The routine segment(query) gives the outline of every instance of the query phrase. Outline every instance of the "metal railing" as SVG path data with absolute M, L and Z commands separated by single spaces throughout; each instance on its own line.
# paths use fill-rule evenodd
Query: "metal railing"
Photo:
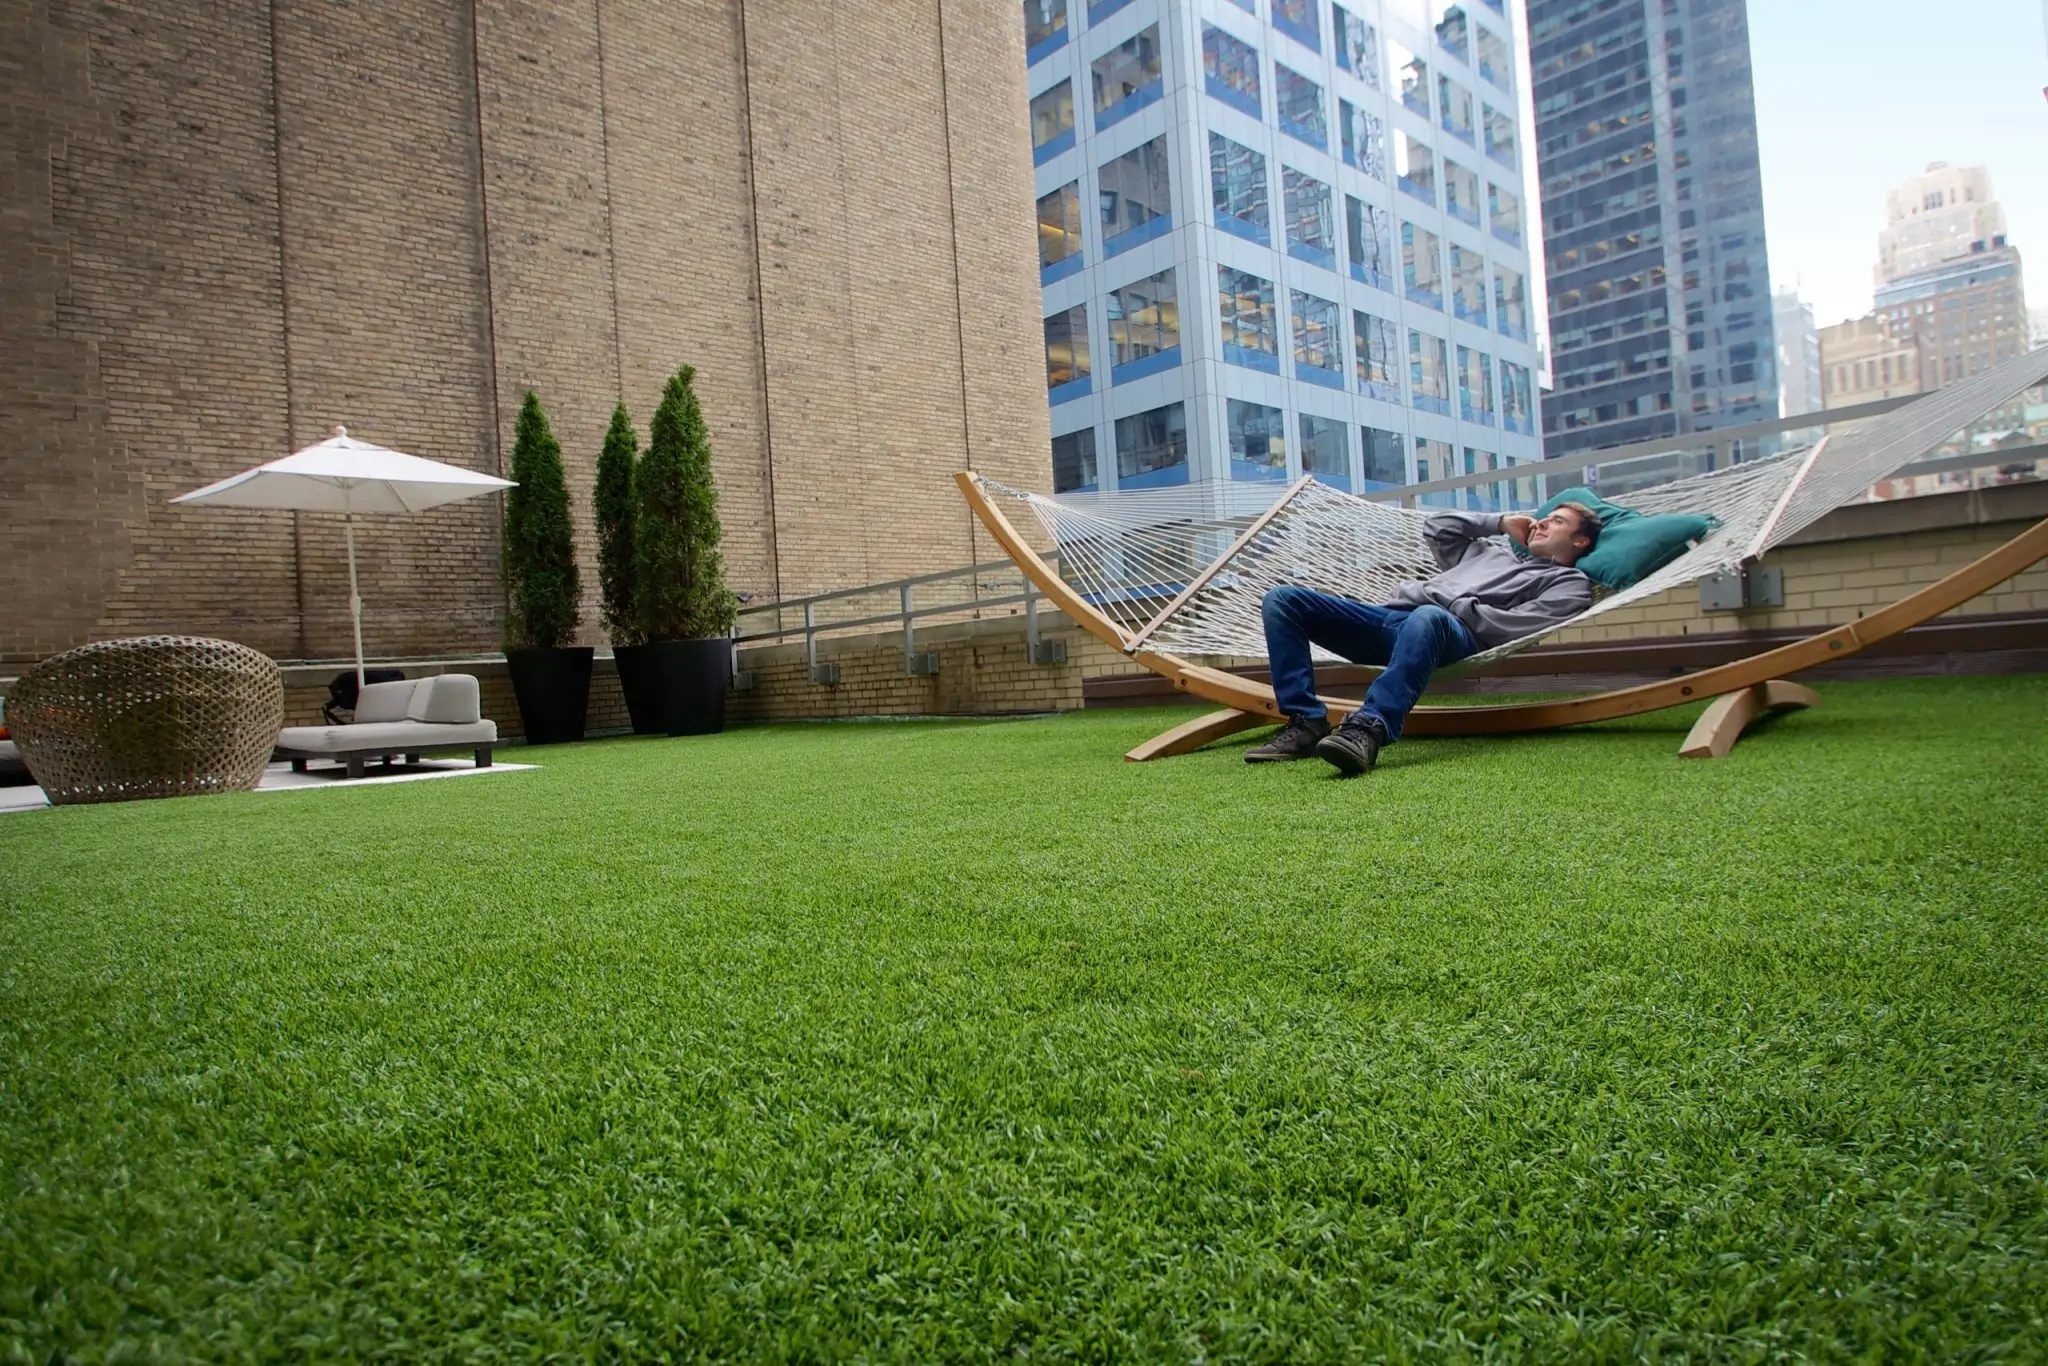
M 774 614 L 772 623 L 750 629 L 734 628 L 735 674 L 739 676 L 737 651 L 741 646 L 784 643 L 797 636 L 804 642 L 807 672 L 814 683 L 837 683 L 837 665 L 819 662 L 817 645 L 821 637 L 893 625 L 901 629 L 905 674 L 930 677 L 939 671 L 938 654 L 917 650 L 917 624 L 979 620 L 994 616 L 1024 615 L 1030 657 L 1034 663 L 1047 665 L 1065 662 L 1065 644 L 1041 640 L 1037 614 L 1044 595 L 1012 561 L 1002 560 L 768 603 L 741 605 L 739 620 Z M 883 602 L 894 602 L 886 611 L 869 610 Z M 852 615 L 839 615 L 835 608 L 851 611 Z
M 1427 482 L 1364 492 L 1360 497 L 1414 507 L 1425 496 L 1532 479 L 1584 479 L 1587 471 L 1664 457 L 1691 457 L 1697 463 L 1674 477 L 1715 470 L 1724 455 L 1730 460 L 1752 458 L 1736 454 L 1741 447 L 1793 432 L 1817 432 L 1837 424 L 1862 420 L 1892 412 L 1927 395 L 1918 394 L 1691 434 L 1659 438 L 1629 445 L 1585 451 Z M 2034 443 L 2024 446 L 1968 452 L 1908 464 L 1889 477 L 1896 478 L 1971 470 L 2048 459 L 2048 443 Z M 1652 486 L 1648 483 L 1630 487 L 1629 492 Z
M 1361 494 L 1367 500 L 1396 502 L 1405 507 L 1415 507 L 1422 496 L 1527 479 L 1584 479 L 1587 470 L 1661 457 L 1690 456 L 1703 460 L 1702 471 L 1714 468 L 1724 448 L 1733 459 L 1737 443 L 1760 442 L 1787 432 L 1822 429 L 1830 425 L 1882 415 L 1912 402 L 1918 395 L 1888 399 L 1860 405 L 1681 436 L 1664 437 L 1623 446 L 1584 451 L 1506 467 Z

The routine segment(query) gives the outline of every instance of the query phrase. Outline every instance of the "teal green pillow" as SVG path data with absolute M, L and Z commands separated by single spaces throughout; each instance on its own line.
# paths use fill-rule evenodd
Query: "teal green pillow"
M 1645 514 L 1602 499 L 1587 487 L 1564 489 L 1543 504 L 1536 515 L 1547 516 L 1562 502 L 1577 502 L 1595 510 L 1603 524 L 1594 549 L 1575 565 L 1601 586 L 1617 590 L 1627 588 L 1678 558 L 1695 542 L 1704 538 L 1718 523 L 1711 517 L 1687 513 Z

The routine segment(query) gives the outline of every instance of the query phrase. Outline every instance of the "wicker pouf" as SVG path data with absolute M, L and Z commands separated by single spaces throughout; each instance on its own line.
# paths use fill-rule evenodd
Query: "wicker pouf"
M 20 676 L 7 700 L 7 720 L 25 763 L 54 806 L 253 789 L 263 775 L 283 720 L 283 687 L 278 665 L 254 649 L 227 641 L 189 636 L 147 636 L 88 645 L 41 661 Z

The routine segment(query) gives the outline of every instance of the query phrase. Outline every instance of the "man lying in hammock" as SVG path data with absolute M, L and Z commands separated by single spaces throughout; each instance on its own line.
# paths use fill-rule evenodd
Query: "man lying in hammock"
M 1569 620 L 1593 605 L 1592 581 L 1573 565 L 1596 544 L 1602 526 L 1596 513 L 1580 504 L 1566 502 L 1545 518 L 1446 513 L 1429 518 L 1423 534 L 1441 570 L 1433 579 L 1401 583 L 1390 602 L 1378 607 L 1292 585 L 1273 589 L 1262 599 L 1263 624 L 1276 699 L 1290 720 L 1269 742 L 1246 753 L 1247 762 L 1259 763 L 1321 757 L 1349 776 L 1372 769 L 1381 748 L 1398 740 L 1405 720 L 1437 668 Z M 1311 643 L 1356 663 L 1384 666 L 1358 709 L 1333 731 L 1314 688 Z M 1486 538 L 1502 533 L 1530 552 L 1527 559 Z

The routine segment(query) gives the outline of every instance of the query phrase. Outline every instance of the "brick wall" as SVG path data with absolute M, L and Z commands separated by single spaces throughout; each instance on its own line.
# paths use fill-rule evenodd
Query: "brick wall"
M 274 655 L 298 651 L 295 527 L 290 516 L 221 513 L 194 542 L 186 514 L 167 511 L 166 498 L 289 446 L 269 21 L 263 4 L 23 3 L 6 4 L 0 94 L 13 152 L 0 193 L 0 267 L 7 363 L 0 372 L 0 619 L 0 660 L 23 661 L 89 639 L 199 623 Z
M 669 372 L 695 363 L 720 483 L 729 575 L 737 590 L 784 597 L 989 557 L 947 476 L 965 464 L 1028 487 L 1048 480 L 1020 25 L 1008 0 L 935 0 L 912 6 L 817 6 L 794 0 L 633 0 L 344 3 L 340 0 L 8 0 L 0 10 L 1 107 L 14 153 L 0 191 L 0 328 L 11 362 L 0 375 L 0 502 L 10 533 L 0 551 L 0 667 L 93 639 L 160 629 L 227 636 L 284 659 L 347 653 L 346 580 L 339 523 L 322 516 L 169 507 L 168 498 L 324 436 L 336 422 L 369 439 L 474 468 L 502 469 L 523 390 L 540 392 L 563 445 L 586 573 L 586 640 L 599 644 L 588 495 L 611 406 L 623 398 L 643 430 Z M 386 658 L 493 648 L 499 631 L 498 499 L 360 527 L 368 652 Z
M 622 396 L 606 140 L 606 108 L 597 6 L 532 0 L 492 0 L 475 6 L 475 65 L 467 77 L 482 118 L 469 129 L 472 144 L 481 143 L 481 197 L 487 208 L 480 235 L 487 254 L 491 307 L 480 334 L 495 352 L 493 380 L 505 467 L 509 470 L 518 408 L 528 390 L 538 393 L 562 448 L 578 548 L 583 554 L 583 615 L 595 627 L 598 595 L 588 489 L 613 406 Z
M 741 667 L 753 676 L 751 688 L 730 695 L 727 714 L 730 722 L 871 716 L 946 715 L 998 715 L 1079 709 L 1088 660 L 1099 654 L 1121 658 L 1056 615 L 1041 616 L 1042 639 L 1066 644 L 1069 659 L 1062 665 L 1033 664 L 1022 617 L 930 627 L 917 633 L 917 650 L 938 656 L 939 673 L 925 677 L 907 674 L 900 631 L 821 639 L 818 660 L 839 668 L 837 684 L 811 683 L 802 644 L 780 645 L 742 651 Z
M 467 468 L 498 470 L 481 186 L 478 179 L 474 67 L 468 14 L 461 7 L 410 0 L 366 6 L 315 0 L 276 7 L 277 180 L 281 196 L 281 252 L 292 447 L 321 440 L 340 423 L 362 438 Z M 432 639 L 457 652 L 498 645 L 498 498 L 447 506 L 416 517 L 356 519 L 366 650 L 377 653 Z M 297 545 L 305 657 L 332 658 L 351 654 L 344 528 L 333 514 L 302 514 Z M 233 559 L 216 559 L 217 508 L 166 508 L 163 520 L 182 533 L 179 574 L 243 581 L 248 573 Z M 218 477 L 263 457 L 246 449 L 203 477 Z

